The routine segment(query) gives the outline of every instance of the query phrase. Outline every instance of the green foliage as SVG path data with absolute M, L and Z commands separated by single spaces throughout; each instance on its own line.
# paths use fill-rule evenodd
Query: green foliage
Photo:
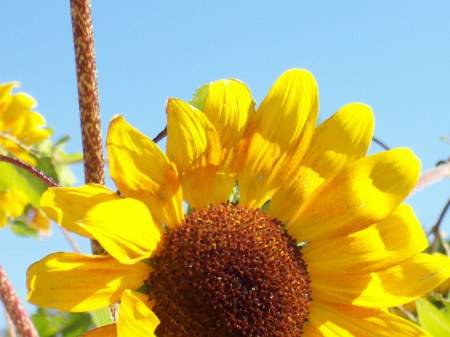
M 24 170 L 13 165 L 8 163 L 0 162 L 0 172 L 2 173 L 0 176 L 0 191 L 6 191 L 10 187 L 15 187 L 21 190 L 26 193 L 30 200 L 31 205 L 35 207 L 39 207 L 39 201 L 42 194 L 45 190 L 47 186 L 37 178 L 32 175 Z
M 10 229 L 16 234 L 20 236 L 26 236 L 39 237 L 39 234 L 37 230 L 29 226 L 29 225 L 25 220 L 21 219 L 17 219 L 10 223 Z
M 193 98 L 189 103 L 195 107 L 200 110 L 203 110 L 208 94 L 209 90 L 209 84 L 205 84 L 196 90 L 196 92 L 193 97 Z
M 38 308 L 37 312 L 32 315 L 32 320 L 37 330 L 40 337 L 76 337 L 93 328 L 93 326 L 90 315 L 86 313 L 64 313 L 46 309 Z
M 93 322 L 96 327 L 99 327 L 111 324 L 113 323 L 111 316 L 111 313 L 108 307 L 106 307 L 91 312 L 90 314 Z
M 55 142 L 46 140 L 31 149 L 30 153 L 36 161 L 36 167 L 46 175 L 63 186 L 70 186 L 74 184 L 76 180 L 74 175 L 70 169 L 70 165 L 82 161 L 82 155 L 78 153 L 69 154 L 64 151 L 64 147 L 70 137 L 66 136 Z M 10 163 L 0 162 L 0 192 L 4 192 L 13 187 L 24 192 L 28 197 L 30 201 L 30 205 L 36 209 L 40 208 L 40 198 L 48 186 L 39 179 L 25 170 Z M 10 219 L 10 228 L 17 234 L 21 236 L 30 236 L 37 237 L 39 233 L 28 225 L 30 207 L 27 207 L 22 215 L 15 219 Z
M 419 325 L 431 335 L 435 337 L 439 337 L 450 336 L 450 304 L 446 301 L 439 302 L 439 308 L 423 298 L 420 298 L 415 301 L 416 303 Z
M 49 140 L 42 142 L 37 149 L 38 153 L 37 158 L 37 167 L 41 170 L 48 176 L 55 180 L 63 186 L 70 186 L 75 182 L 75 178 L 69 167 L 69 165 L 83 161 L 82 160 L 82 153 L 75 153 L 69 154 L 64 151 L 64 146 L 70 138 L 67 135 L 54 143 Z

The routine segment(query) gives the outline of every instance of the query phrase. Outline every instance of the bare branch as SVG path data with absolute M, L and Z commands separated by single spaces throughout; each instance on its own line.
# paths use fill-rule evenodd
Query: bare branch
M 422 189 L 438 182 L 442 180 L 450 177 L 450 159 L 449 161 L 442 163 L 431 169 L 421 174 L 420 178 L 415 187 L 411 193 L 411 195 Z
M 156 143 L 157 143 L 165 137 L 167 136 L 167 125 L 154 139 L 153 137 L 153 142 Z
M 386 144 L 374 136 L 372 138 L 373 142 L 377 143 L 377 144 L 383 148 L 383 149 L 388 150 L 390 149 Z

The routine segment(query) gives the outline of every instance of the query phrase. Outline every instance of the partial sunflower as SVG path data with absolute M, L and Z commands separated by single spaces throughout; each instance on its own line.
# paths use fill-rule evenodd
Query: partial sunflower
M 25 208 L 29 203 L 29 199 L 25 193 L 19 189 L 13 187 L 9 187 L 4 191 L 0 191 L 0 228 L 6 226 L 9 218 L 15 218 L 20 216 L 24 212 Z
M 30 150 L 28 147 L 40 142 L 47 138 L 51 135 L 51 130 L 45 127 L 45 120 L 41 115 L 31 110 L 36 106 L 35 100 L 30 96 L 24 93 L 20 93 L 12 94 L 12 89 L 20 84 L 13 82 L 12 83 L 0 84 L 0 154 L 10 154 L 24 161 L 33 165 L 35 164 L 35 160 L 30 154 Z
M 370 108 L 360 103 L 348 104 L 316 128 L 318 97 L 315 79 L 308 71 L 293 69 L 280 76 L 256 111 L 248 87 L 236 80 L 221 80 L 211 84 L 204 102 L 197 103 L 200 110 L 176 98 L 167 101 L 167 154 L 119 116 L 112 119 L 107 138 L 110 174 L 120 193 L 92 184 L 76 188 L 52 188 L 43 194 L 42 207 L 49 216 L 67 229 L 100 242 L 111 256 L 97 256 L 67 253 L 51 254 L 29 268 L 27 279 L 29 302 L 64 311 L 89 311 L 121 301 L 118 323 L 92 331 L 89 336 L 308 336 L 427 336 L 419 327 L 388 312 L 387 308 L 406 303 L 422 295 L 450 276 L 449 261 L 420 253 L 427 247 L 427 240 L 411 208 L 402 203 L 418 179 L 420 164 L 411 151 L 401 148 L 365 157 L 371 140 L 374 121 Z M 232 191 L 239 193 L 238 203 L 229 201 Z M 184 216 L 183 199 L 193 210 Z
M 13 88 L 20 85 L 16 82 L 5 84 L 0 84 L 0 154 L 5 155 L 11 155 L 28 163 L 34 165 L 37 163 L 31 153 L 31 147 L 47 138 L 51 135 L 51 130 L 45 127 L 45 120 L 41 115 L 36 112 L 32 111 L 36 104 L 35 100 L 30 96 L 24 93 L 12 93 Z M 0 228 L 5 226 L 10 218 L 16 218 L 23 214 L 26 207 L 30 202 L 30 198 L 26 193 L 16 186 L 12 185 L 10 181 L 4 181 L 1 176 L 0 181 Z M 42 225 L 46 216 L 41 213 L 40 217 Z M 0 163 L 2 170 L 10 164 Z M 47 218 L 46 227 L 47 232 L 50 222 Z

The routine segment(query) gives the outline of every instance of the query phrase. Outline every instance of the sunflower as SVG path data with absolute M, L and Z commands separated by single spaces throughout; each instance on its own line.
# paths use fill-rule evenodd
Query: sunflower
M 30 153 L 30 146 L 40 142 L 50 136 L 51 130 L 44 128 L 45 120 L 41 115 L 31 110 L 36 104 L 33 98 L 24 93 L 12 94 L 12 89 L 20 84 L 16 82 L 5 84 L 0 84 L 0 154 L 14 156 L 30 164 L 36 164 L 34 157 Z M 14 218 L 19 216 L 24 212 L 25 208 L 30 202 L 29 198 L 25 192 L 15 186 L 10 186 L 10 182 L 0 178 L 0 228 L 5 226 L 8 222 L 8 218 Z M 10 164 L 0 163 L 0 169 L 3 171 Z
M 51 135 L 51 130 L 45 127 L 45 120 L 41 115 L 31 110 L 36 106 L 35 100 L 30 96 L 24 93 L 20 93 L 12 94 L 12 89 L 20 85 L 16 82 L 0 84 L 0 153 L 10 154 L 30 164 L 35 164 L 35 160 L 30 154 L 29 146 L 39 143 Z
M 408 149 L 397 149 L 366 156 L 374 127 L 373 114 L 368 106 L 356 102 L 345 106 L 316 128 L 318 109 L 318 92 L 314 77 L 305 70 L 292 69 L 280 76 L 256 111 L 251 94 L 242 81 L 224 80 L 211 83 L 204 98 L 196 101 L 197 108 L 178 99 L 169 99 L 167 103 L 167 153 L 119 116 L 111 121 L 107 137 L 110 174 L 119 191 L 92 184 L 76 188 L 50 188 L 42 196 L 42 207 L 48 215 L 66 229 L 98 241 L 110 255 L 98 256 L 69 253 L 53 253 L 29 267 L 27 278 L 28 300 L 35 304 L 64 311 L 80 312 L 94 310 L 121 301 L 118 323 L 89 332 L 89 336 L 306 336 L 427 336 L 419 327 L 388 312 L 387 308 L 409 302 L 435 287 L 450 275 L 448 261 L 420 253 L 427 247 L 427 240 L 411 208 L 402 203 L 418 179 L 421 164 Z M 190 206 L 185 215 L 183 200 Z

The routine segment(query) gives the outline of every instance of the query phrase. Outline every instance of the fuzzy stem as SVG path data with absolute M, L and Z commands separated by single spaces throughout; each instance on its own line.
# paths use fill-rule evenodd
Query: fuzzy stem
M 105 183 L 104 172 L 104 165 L 102 141 L 100 114 L 97 85 L 94 43 L 91 13 L 90 4 L 90 0 L 70 0 L 75 53 L 79 102 L 80 116 L 82 135 L 84 164 L 85 182 L 103 184 Z M 96 240 L 91 241 L 92 250 L 94 254 L 102 254 L 105 252 Z
M 0 297 L 6 309 L 8 315 L 11 319 L 20 337 L 39 337 L 29 317 L 24 308 L 20 302 L 19 298 L 7 276 L 2 266 L 0 264 Z

